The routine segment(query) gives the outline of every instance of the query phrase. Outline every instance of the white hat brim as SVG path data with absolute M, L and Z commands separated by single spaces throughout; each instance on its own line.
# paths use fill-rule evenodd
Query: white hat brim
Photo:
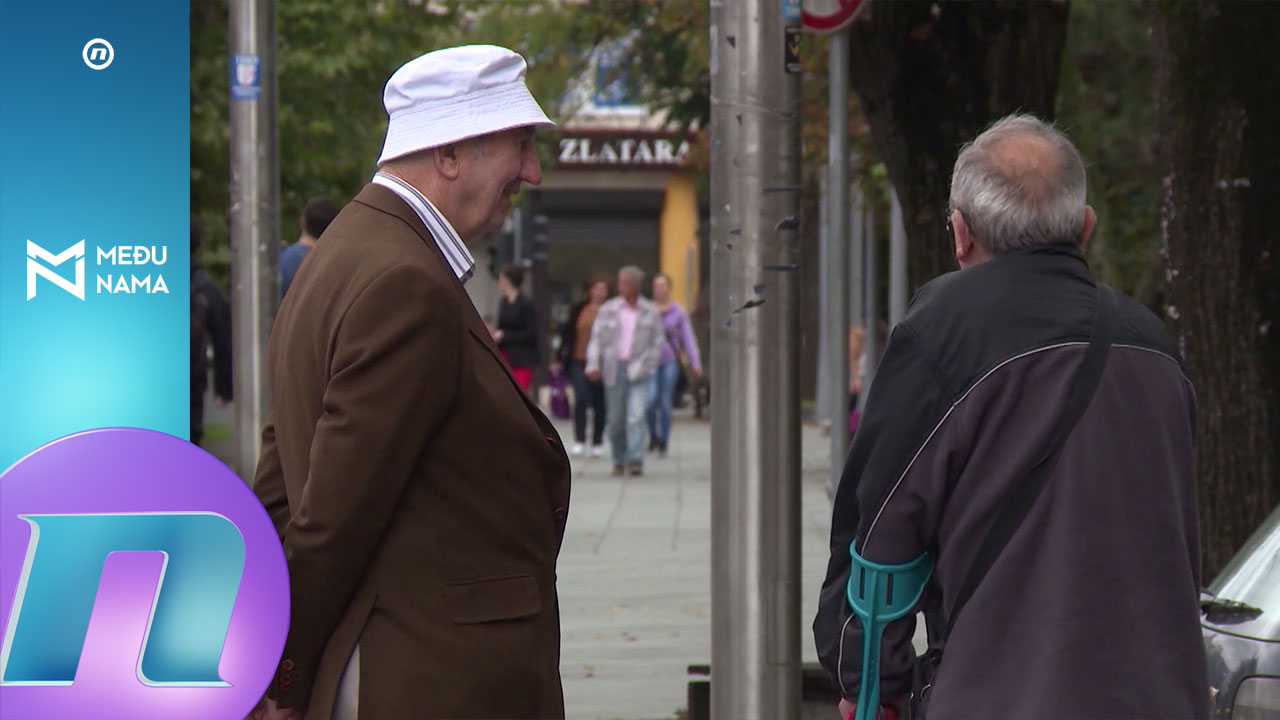
M 414 107 L 394 114 L 390 117 L 379 164 L 418 151 L 513 128 L 531 126 L 540 129 L 555 128 L 555 123 L 548 118 L 531 94 L 523 81 L 471 93 L 453 100 Z

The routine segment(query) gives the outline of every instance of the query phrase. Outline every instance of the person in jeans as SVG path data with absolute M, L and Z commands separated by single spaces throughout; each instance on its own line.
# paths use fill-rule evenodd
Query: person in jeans
M 526 393 L 530 392 L 534 367 L 538 364 L 538 341 L 536 313 L 532 300 L 521 291 L 525 270 L 521 265 L 510 265 L 501 270 L 498 279 L 498 285 L 501 295 L 498 307 L 496 330 L 491 331 L 493 339 L 507 360 L 518 384 Z
M 690 371 L 695 378 L 700 377 L 702 373 L 698 348 L 688 316 L 683 308 L 670 298 L 671 280 L 665 273 L 659 273 L 654 277 L 652 285 L 653 301 L 662 319 L 664 335 L 660 348 L 659 365 L 650 383 L 647 418 L 650 440 L 649 451 L 657 450 L 660 456 L 666 456 L 671 426 L 673 397 L 680 370 L 679 352 L 684 352 L 690 365 Z
M 588 409 L 593 413 L 592 439 L 590 453 L 591 457 L 601 457 L 603 453 L 603 437 L 605 425 L 605 391 L 602 382 L 588 380 L 585 373 L 588 344 L 590 340 L 594 321 L 601 306 L 608 297 L 608 283 L 603 277 L 594 277 L 585 284 L 585 298 L 572 307 L 568 316 L 560 331 L 560 344 L 558 352 L 558 365 L 565 367 L 574 392 L 574 409 L 573 413 L 575 442 L 570 451 L 571 455 L 581 456 L 586 453 L 586 430 Z
M 605 382 L 608 426 L 614 464 L 613 475 L 620 476 L 626 472 L 635 476 L 643 475 L 644 419 L 650 379 L 657 368 L 663 336 L 661 319 L 654 304 L 640 295 L 645 273 L 635 266 L 621 268 L 618 277 L 618 296 L 605 302 L 597 313 L 587 351 L 585 376 L 591 380 Z

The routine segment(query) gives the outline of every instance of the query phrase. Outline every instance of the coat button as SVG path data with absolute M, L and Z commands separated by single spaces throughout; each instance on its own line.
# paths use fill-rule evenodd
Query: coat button
M 282 661 L 281 666 L 285 671 L 291 671 L 294 667 L 294 662 L 290 659 L 286 659 Z

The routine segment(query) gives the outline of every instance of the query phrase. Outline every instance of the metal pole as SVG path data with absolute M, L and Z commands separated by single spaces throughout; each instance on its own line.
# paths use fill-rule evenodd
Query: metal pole
M 537 347 L 539 356 L 530 390 L 530 395 L 537 403 L 540 396 L 540 390 L 546 380 L 546 363 L 549 359 L 550 354 L 546 348 L 551 336 L 550 305 L 547 271 L 549 240 L 549 218 L 541 212 L 541 194 L 531 198 L 532 211 L 536 213 L 532 220 L 532 232 L 528 262 L 530 269 L 530 290 L 535 309 L 538 334 Z
M 733 354 L 738 338 L 737 328 L 728 322 L 734 309 L 741 305 L 736 286 L 730 286 L 730 266 L 741 245 L 733 178 L 739 154 L 737 147 L 738 61 L 737 48 L 739 0 L 710 0 L 710 40 L 709 75 L 711 92 L 710 167 L 710 301 L 711 316 L 709 321 L 711 385 L 712 477 L 711 647 L 712 693 L 721 707 L 727 706 L 741 682 L 743 659 L 739 651 L 741 638 L 738 611 L 741 599 L 736 583 L 736 543 L 740 542 L 739 489 L 736 452 L 739 431 L 734 419 L 738 415 L 743 391 Z
M 889 273 L 889 328 L 894 327 L 904 316 L 908 298 L 907 285 L 907 241 L 900 202 L 895 189 L 891 194 L 891 219 Z
M 827 280 L 828 323 L 825 327 L 828 355 L 828 386 L 832 392 L 830 404 L 830 458 L 827 488 L 828 497 L 834 500 L 848 446 L 848 354 L 849 310 L 847 302 L 847 279 L 844 272 L 848 262 L 848 226 L 849 182 L 848 178 L 849 142 L 848 134 L 849 42 L 847 30 L 828 36 L 829 60 L 829 174 L 828 255 L 824 270 Z
M 826 164 L 819 167 L 818 182 L 818 236 L 819 258 L 818 262 L 819 282 L 819 320 L 817 338 L 817 367 L 815 401 L 815 418 L 830 422 L 829 409 L 832 403 L 829 338 L 828 333 L 830 306 L 828 299 L 831 294 L 830 281 L 830 273 L 826 271 L 830 261 L 829 250 L 830 224 L 828 220 L 829 204 L 828 195 L 830 172 Z
M 230 234 L 232 282 L 231 294 L 234 355 L 233 367 L 235 412 L 234 459 L 236 472 L 247 481 L 255 471 L 260 441 L 260 432 L 268 406 L 268 391 L 266 381 L 266 352 L 272 318 L 278 301 L 277 257 L 279 242 L 275 52 L 275 5 L 273 0 L 231 0 L 229 8 L 229 50 L 238 63 L 247 59 L 257 64 L 257 91 L 239 96 L 233 93 L 230 103 L 230 187 Z M 248 72 L 237 82 L 251 87 Z
M 721 7 L 722 34 L 736 33 L 733 43 L 713 35 L 713 53 L 736 58 L 712 73 L 713 101 L 722 105 L 718 120 L 739 126 L 728 135 L 729 156 L 711 182 L 729 182 L 728 234 L 716 236 L 726 247 L 716 258 L 726 266 L 717 272 L 720 311 L 713 319 L 726 364 L 722 388 L 715 407 L 730 411 L 713 419 L 728 426 L 713 434 L 713 506 L 727 507 L 727 531 L 713 531 L 713 607 L 712 716 L 748 720 L 799 717 L 800 707 L 800 654 L 799 331 L 799 69 L 798 64 L 799 18 L 786 19 L 777 0 L 745 0 Z M 737 73 L 736 90 L 718 85 L 718 76 L 731 69 Z M 788 71 L 787 55 L 795 57 L 795 67 Z
M 863 370 L 864 379 L 859 398 L 859 405 L 863 407 L 873 381 L 879 357 L 879 326 L 880 322 L 878 241 L 876 233 L 874 209 L 869 202 L 864 212 L 865 247 L 864 284 L 865 338 L 864 342 L 866 366 Z
M 855 181 L 850 185 L 850 199 L 848 213 L 850 218 L 848 260 L 848 290 L 847 301 L 849 309 L 849 317 L 852 324 L 865 325 L 864 299 L 866 286 L 863 269 L 865 259 L 864 250 L 866 242 L 865 211 L 866 202 L 860 184 Z

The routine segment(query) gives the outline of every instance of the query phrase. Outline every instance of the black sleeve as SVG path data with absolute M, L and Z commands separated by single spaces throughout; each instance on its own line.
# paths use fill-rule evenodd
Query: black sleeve
M 567 366 L 572 359 L 572 350 L 576 340 L 576 331 L 577 319 L 584 306 L 581 302 L 572 307 L 565 322 L 561 326 L 558 333 L 560 340 L 556 359 L 563 365 Z
M 894 330 L 868 395 L 866 407 L 846 461 L 834 503 L 829 564 L 813 626 L 818 658 L 845 699 L 855 700 L 861 678 L 862 632 L 860 622 L 854 617 L 844 594 L 851 567 L 850 545 L 857 534 L 860 553 L 874 561 L 893 564 L 911 561 L 925 549 L 931 530 L 920 526 L 928 522 L 917 515 L 895 516 L 893 532 L 878 531 L 870 548 L 864 546 L 868 529 L 893 487 L 902 479 L 914 457 L 948 409 L 950 398 L 911 331 L 903 324 Z M 910 688 L 911 672 L 915 655 L 911 643 L 916 621 L 914 613 L 886 625 L 882 639 L 880 693 L 885 700 L 903 696 Z

